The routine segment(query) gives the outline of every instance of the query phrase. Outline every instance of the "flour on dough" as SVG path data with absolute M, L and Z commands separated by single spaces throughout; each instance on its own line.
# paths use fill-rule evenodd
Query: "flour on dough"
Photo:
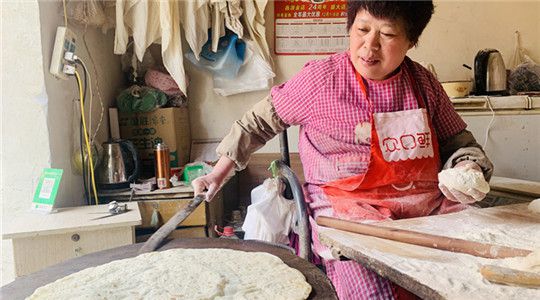
M 467 195 L 469 189 L 473 188 L 483 193 L 487 193 L 490 191 L 490 187 L 488 183 L 484 178 L 483 173 L 479 171 L 468 166 L 457 168 L 452 168 L 441 171 L 438 175 L 439 182 L 449 188 L 452 188 L 461 192 Z
M 536 199 L 530 202 L 528 206 L 528 210 L 533 212 L 536 213 L 540 213 L 540 198 L 538 199 Z
M 306 299 L 309 295 L 312 289 L 301 272 L 288 266 L 276 256 L 261 252 L 247 252 L 225 249 L 174 249 L 166 251 L 153 252 L 126 259 L 118 260 L 102 265 L 82 270 L 39 288 L 28 299 L 191 299 Z

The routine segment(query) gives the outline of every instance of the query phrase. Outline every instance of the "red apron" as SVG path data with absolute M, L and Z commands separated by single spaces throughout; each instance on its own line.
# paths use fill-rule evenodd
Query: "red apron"
M 443 197 L 438 187 L 438 180 L 437 175 L 441 167 L 437 137 L 427 113 L 426 104 L 420 93 L 416 84 L 407 67 L 404 67 L 404 73 L 410 80 L 419 108 L 395 112 L 375 113 L 364 82 L 360 74 L 356 73 L 358 81 L 365 95 L 370 107 L 371 138 L 370 161 L 366 173 L 349 177 L 326 183 L 322 188 L 332 205 L 335 215 L 340 218 L 352 220 L 372 220 L 397 219 L 429 215 L 435 211 L 443 209 L 447 212 L 462 210 L 467 206 L 450 203 Z M 444 208 L 439 208 L 444 201 Z

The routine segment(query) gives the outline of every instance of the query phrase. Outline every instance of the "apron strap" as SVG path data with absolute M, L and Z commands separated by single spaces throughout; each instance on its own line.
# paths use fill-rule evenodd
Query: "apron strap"
M 427 106 L 423 96 L 419 89 L 418 83 L 414 78 L 412 75 L 411 71 L 406 63 L 403 64 L 404 67 L 405 65 L 404 70 L 406 75 L 411 83 L 414 95 L 417 100 L 419 108 L 423 108 L 427 109 Z
M 355 70 L 355 74 L 358 82 L 363 93 L 365 94 L 369 109 L 372 115 L 374 113 L 374 109 L 372 103 L 369 98 L 368 91 L 368 89 L 367 89 L 363 78 L 358 71 Z

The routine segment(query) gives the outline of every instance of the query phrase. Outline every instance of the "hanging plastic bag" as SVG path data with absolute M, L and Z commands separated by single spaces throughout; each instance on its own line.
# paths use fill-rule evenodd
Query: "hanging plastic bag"
M 525 62 L 525 56 L 524 51 L 521 47 L 520 42 L 520 36 L 518 31 L 515 31 L 515 36 L 514 51 L 511 58 L 510 59 L 508 68 L 509 67 L 513 71 L 516 67 Z
M 247 213 L 242 228 L 245 232 L 244 240 L 252 239 L 259 240 L 273 243 L 288 244 L 289 240 L 288 235 L 291 229 L 295 212 L 295 202 L 285 199 L 282 195 L 285 187 L 283 182 L 278 178 L 270 178 L 265 180 L 263 184 L 258 186 L 251 191 L 251 200 L 252 204 L 247 208 Z
M 248 40 L 245 40 L 247 46 L 246 51 L 245 61 L 239 71 L 237 77 L 232 79 L 215 74 L 213 78 L 214 88 L 214 92 L 222 96 L 228 96 L 243 93 L 268 89 L 272 86 L 275 75 L 269 63 L 265 61 L 261 54 L 257 51 L 253 42 Z
M 540 65 L 534 61 L 528 56 L 525 54 L 525 50 L 521 47 L 519 37 L 519 32 L 515 31 L 515 48 L 510 62 L 511 71 L 508 77 L 508 88 L 511 94 L 534 92 L 540 91 Z
M 218 50 L 215 52 L 211 50 L 212 44 L 211 38 L 203 45 L 199 61 L 191 50 L 184 55 L 190 62 L 196 66 L 210 71 L 212 74 L 228 78 L 235 79 L 244 60 L 246 46 L 244 41 L 240 40 L 236 34 L 228 30 L 227 30 L 225 35 L 219 39 Z M 211 31 L 209 31 L 209 36 L 211 36 Z

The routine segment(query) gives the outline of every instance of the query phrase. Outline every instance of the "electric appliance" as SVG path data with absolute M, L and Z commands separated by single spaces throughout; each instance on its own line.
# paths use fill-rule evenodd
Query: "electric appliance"
M 502 56 L 496 49 L 484 49 L 479 51 L 475 57 L 474 64 L 474 76 L 475 84 L 474 95 L 502 95 L 506 94 L 506 70 Z
M 103 161 L 98 170 L 98 184 L 101 189 L 120 189 L 129 188 L 129 184 L 135 181 L 138 177 L 140 168 L 137 151 L 133 143 L 128 140 L 112 140 L 102 144 L 104 153 Z

